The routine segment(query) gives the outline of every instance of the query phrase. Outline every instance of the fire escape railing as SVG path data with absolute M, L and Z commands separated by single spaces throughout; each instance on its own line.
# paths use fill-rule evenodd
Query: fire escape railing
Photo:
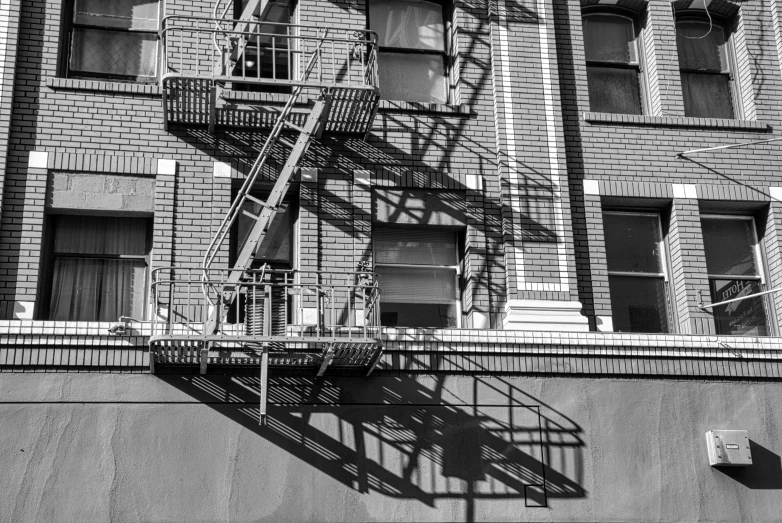
M 286 24 L 261 21 L 246 22 L 247 29 L 242 31 L 233 29 L 240 21 L 220 18 L 173 15 L 163 19 L 160 31 L 162 46 L 162 85 L 173 79 L 194 79 L 238 83 L 294 86 L 299 85 L 315 88 L 364 88 L 377 89 L 379 84 L 377 62 L 377 35 L 373 31 L 335 26 L 324 27 L 298 24 Z M 228 56 L 241 39 L 245 42 L 244 51 L 230 72 L 225 65 Z M 313 51 L 317 54 L 314 72 L 305 79 L 302 74 L 307 59 Z M 268 68 L 262 70 L 260 62 L 264 59 Z

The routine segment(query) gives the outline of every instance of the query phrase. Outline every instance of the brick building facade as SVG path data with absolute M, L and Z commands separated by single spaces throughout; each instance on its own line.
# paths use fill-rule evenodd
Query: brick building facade
M 352 274 L 364 262 L 380 274 L 381 347 L 372 376 L 362 379 L 316 354 L 314 370 L 272 368 L 268 390 L 257 378 L 257 365 L 208 371 L 205 365 L 169 365 L 149 350 L 151 321 L 200 325 L 211 311 L 194 312 L 183 293 L 152 286 L 156 268 L 197 268 L 294 89 L 307 53 L 272 24 L 284 46 L 270 51 L 259 35 L 239 64 L 259 80 L 224 84 L 183 74 L 207 37 L 176 41 L 166 21 L 215 16 L 211 0 L 0 0 L 0 341 L 1 416 L 12 428 L 1 441 L 24 450 L 2 460 L 24 480 L 7 484 L 2 520 L 434 520 L 585 520 L 776 519 L 780 511 L 782 424 L 778 418 L 782 295 L 762 292 L 782 287 L 782 182 L 778 178 L 782 90 L 782 40 L 777 2 L 594 0 L 407 2 L 336 0 L 275 1 L 266 13 L 275 23 L 353 29 L 376 31 L 381 100 L 366 132 L 325 132 L 311 142 L 254 264 L 318 275 Z M 721 473 L 704 463 L 703 434 L 708 429 L 749 430 L 756 465 L 736 473 Z M 266 199 L 291 153 L 276 142 L 252 190 L 253 198 Z M 215 268 L 228 268 L 241 256 L 241 221 L 216 250 Z M 301 123 L 318 103 L 307 89 L 291 110 Z M 306 324 L 306 296 L 286 321 Z M 259 428 L 258 397 L 269 405 L 267 424 Z M 353 47 L 346 68 L 371 55 Z M 257 470 L 286 472 L 279 485 Z M 107 333 L 123 315 L 124 336 Z M 188 448 L 209 457 L 191 462 Z M 102 495 L 80 502 L 90 489 Z

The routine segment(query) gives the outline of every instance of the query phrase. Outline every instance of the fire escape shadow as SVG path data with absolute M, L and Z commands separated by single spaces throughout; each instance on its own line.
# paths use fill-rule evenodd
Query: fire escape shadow
M 466 506 L 465 521 L 482 520 L 501 507 L 491 505 L 498 500 L 504 508 L 546 507 L 550 498 L 585 498 L 586 492 L 580 483 L 582 442 L 580 426 L 530 396 L 519 402 L 520 391 L 506 392 L 500 404 L 460 404 L 444 393 L 445 376 L 436 376 L 434 388 L 410 378 L 374 377 L 371 381 L 360 378 L 316 378 L 292 376 L 274 376 L 270 381 L 267 425 L 259 425 L 259 379 L 252 377 L 206 376 L 165 376 L 161 379 L 286 452 L 359 493 L 415 500 L 433 508 L 439 500 L 462 500 Z M 552 468 L 552 460 L 559 470 Z

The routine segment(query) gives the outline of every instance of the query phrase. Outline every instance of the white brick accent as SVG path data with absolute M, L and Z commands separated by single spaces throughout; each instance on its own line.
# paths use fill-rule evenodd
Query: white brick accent
M 176 173 L 177 162 L 175 160 L 165 159 L 157 159 L 157 173 L 163 175 L 175 175 Z
M 769 187 L 769 193 L 772 199 L 782 202 L 782 187 Z
M 35 169 L 48 169 L 48 152 L 42 151 L 31 151 L 29 155 L 28 168 Z
M 354 170 L 353 175 L 354 173 L 354 183 L 358 185 L 362 185 L 369 186 L 371 185 L 371 171 L 367 170 Z M 302 171 L 302 177 L 305 175 Z
M 584 179 L 583 182 L 583 190 L 585 195 L 593 195 L 600 196 L 599 182 L 596 180 L 588 180 Z
M 672 184 L 672 187 L 674 198 L 697 199 L 697 189 L 695 185 L 691 184 Z
M 33 320 L 34 302 L 22 301 L 15 301 L 13 311 L 13 318 L 20 320 Z
M 231 168 L 229 163 L 223 162 L 214 162 L 213 175 L 216 178 L 231 178 Z

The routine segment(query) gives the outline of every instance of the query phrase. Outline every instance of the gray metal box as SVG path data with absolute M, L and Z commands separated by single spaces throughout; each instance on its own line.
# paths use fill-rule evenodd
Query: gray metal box
M 748 466 L 752 465 L 752 460 L 749 441 L 747 431 L 743 430 L 712 430 L 705 433 L 706 437 L 710 466 Z

